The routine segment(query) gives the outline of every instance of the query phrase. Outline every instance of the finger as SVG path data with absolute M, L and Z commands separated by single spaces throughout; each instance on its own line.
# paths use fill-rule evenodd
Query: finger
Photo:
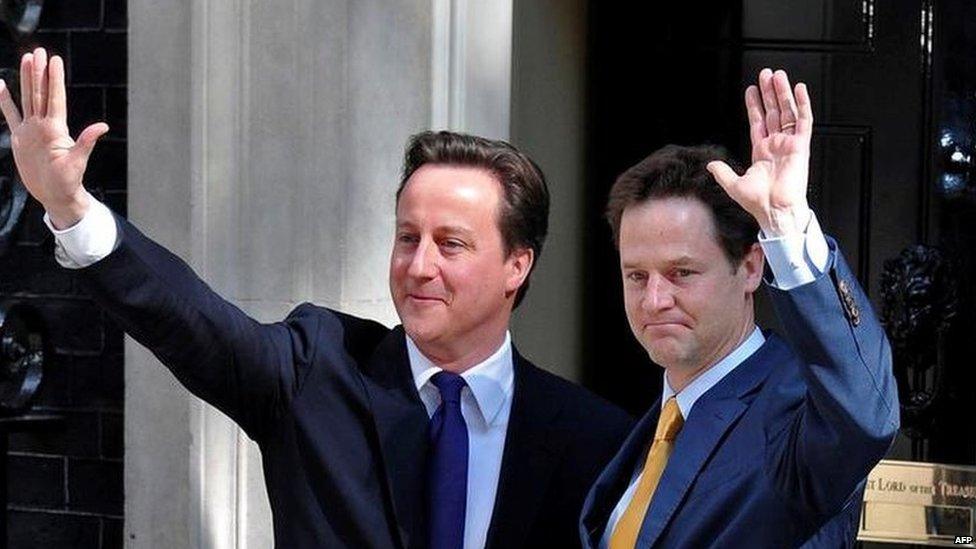
M 0 106 L 8 128 L 12 131 L 20 124 L 22 120 L 17 108 L 16 104 L 4 80 L 0 80 Z
M 109 131 L 107 123 L 99 122 L 86 127 L 81 133 L 77 139 L 75 144 L 72 148 L 72 153 L 78 155 L 82 159 L 86 161 L 90 155 L 98 139 Z
M 67 112 L 66 105 L 65 78 L 63 59 L 56 55 L 51 58 L 48 73 L 49 82 L 48 87 L 48 96 L 47 115 L 66 124 L 66 116 Z
M 759 90 L 755 85 L 751 85 L 746 89 L 745 96 L 745 102 L 749 126 L 750 139 L 754 150 L 767 135 L 763 112 L 763 108 Z
M 802 135 L 808 138 L 812 135 L 813 125 L 813 117 L 811 101 L 807 87 L 805 83 L 798 83 L 795 88 L 795 94 L 797 103 L 798 113 L 796 130 L 798 135 Z
M 723 189 L 731 196 L 730 189 L 734 187 L 739 177 L 729 165 L 723 161 L 711 161 L 706 166 L 706 168 Z
M 765 112 L 765 118 L 767 135 L 771 135 L 780 131 L 781 127 L 779 110 L 775 95 L 775 91 L 773 85 L 773 72 L 768 68 L 761 71 L 759 77 L 759 84 L 760 92 Z
M 773 80 L 774 89 L 780 113 L 781 130 L 785 133 L 794 135 L 797 118 L 797 108 L 787 74 L 784 70 L 779 70 L 774 73 Z
M 45 117 L 47 108 L 47 52 L 42 48 L 37 48 L 34 52 L 34 58 L 32 76 L 33 113 L 37 116 Z
M 29 53 L 22 56 L 19 77 L 20 75 L 20 81 L 22 112 L 24 118 L 28 118 L 33 115 L 32 100 L 32 86 L 33 54 Z

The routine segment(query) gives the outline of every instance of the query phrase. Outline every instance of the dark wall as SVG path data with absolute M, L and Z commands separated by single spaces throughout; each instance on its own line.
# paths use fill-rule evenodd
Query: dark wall
M 69 273 L 54 262 L 52 237 L 42 222 L 42 208 L 30 199 L 15 233 L 14 245 L 0 260 L 0 299 L 27 303 L 41 313 L 52 345 L 46 359 L 43 382 L 32 405 L 33 411 L 57 413 L 65 418 L 60 426 L 33 433 L 15 433 L 10 436 L 7 510 L 10 547 L 80 548 L 121 547 L 123 543 L 123 335 L 78 288 Z M 63 56 L 66 62 L 70 127 L 73 137 L 91 122 L 106 120 L 112 129 L 96 148 L 89 167 L 85 186 L 117 212 L 126 214 L 126 72 L 127 20 L 125 0 L 50 0 L 44 3 L 39 30 L 27 38 L 17 38 L 5 28 L 0 29 L 0 67 L 19 67 L 19 55 L 39 45 Z

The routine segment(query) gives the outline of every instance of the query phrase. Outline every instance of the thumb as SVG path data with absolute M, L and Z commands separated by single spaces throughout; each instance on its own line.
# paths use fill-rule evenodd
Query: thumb
M 731 167 L 726 163 L 722 161 L 711 161 L 706 165 L 706 169 L 708 170 L 723 189 L 727 192 L 729 191 L 730 187 L 734 186 L 739 177 Z
M 73 151 L 78 151 L 85 159 L 90 155 L 98 139 L 108 132 L 109 128 L 107 124 L 100 122 L 86 127 L 77 138 Z

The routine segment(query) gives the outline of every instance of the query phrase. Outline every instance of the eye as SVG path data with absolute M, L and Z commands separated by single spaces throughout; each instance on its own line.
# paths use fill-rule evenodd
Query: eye
M 466 242 L 451 238 L 441 240 L 440 244 L 441 248 L 445 250 L 450 253 L 455 253 L 467 248 Z
M 673 276 L 676 278 L 687 278 L 697 273 L 690 269 L 684 268 L 678 268 L 673 270 Z
M 626 278 L 631 282 L 637 284 L 641 284 L 645 281 L 647 277 L 646 273 L 639 271 L 632 271 L 626 274 Z
M 419 239 L 416 235 L 408 233 L 399 233 L 396 237 L 396 242 L 403 244 L 413 244 L 418 243 Z

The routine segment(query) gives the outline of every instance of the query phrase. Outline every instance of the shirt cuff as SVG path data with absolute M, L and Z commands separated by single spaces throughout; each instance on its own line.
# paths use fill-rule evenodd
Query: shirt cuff
M 90 206 L 83 218 L 71 227 L 61 230 L 54 227 L 47 213 L 43 217 L 44 223 L 55 236 L 55 257 L 58 263 L 65 268 L 78 269 L 90 266 L 110 254 L 117 245 L 118 231 L 113 214 L 109 208 L 89 194 Z
M 826 270 L 829 258 L 829 248 L 819 223 L 812 209 L 809 220 L 803 232 L 776 237 L 768 238 L 760 231 L 759 241 L 773 274 L 772 286 L 783 290 L 789 290 L 813 281 Z

